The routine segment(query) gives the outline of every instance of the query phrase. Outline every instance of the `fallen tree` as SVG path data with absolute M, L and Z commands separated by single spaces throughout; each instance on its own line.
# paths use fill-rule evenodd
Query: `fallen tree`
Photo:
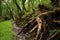
M 60 22 L 56 20 L 59 20 L 60 17 L 58 18 L 56 15 L 60 15 L 59 13 L 60 13 L 60 9 L 56 8 L 54 11 L 48 11 L 49 12 L 39 13 L 39 15 L 37 15 L 37 17 L 36 17 L 30 21 L 24 27 L 17 35 L 20 35 L 22 32 L 27 35 L 31 33 L 34 31 L 36 32 L 36 37 L 35 40 L 39 40 L 40 39 L 40 40 L 50 40 L 51 38 L 55 37 L 56 34 L 53 35 L 52 37 L 50 37 L 49 32 L 51 29 L 49 29 L 51 27 L 49 26 L 50 24 L 49 23 L 53 23 L 54 22 L 54 23 L 59 23 L 60 24 Z M 53 18 L 56 16 L 56 18 L 58 18 L 58 19 Z M 46 16 L 49 18 L 45 18 Z M 37 29 L 37 31 L 34 30 Z M 54 16 L 54 17 L 51 16 Z M 48 15 L 48 16 L 47 16 Z M 40 36 L 39 36 L 40 35 Z

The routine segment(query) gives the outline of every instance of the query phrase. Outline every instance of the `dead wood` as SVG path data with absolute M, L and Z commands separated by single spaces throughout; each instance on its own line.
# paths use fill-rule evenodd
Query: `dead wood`
M 50 40 L 58 34 L 57 31 L 56 33 L 47 39 L 48 40 Z
M 40 39 L 38 40 L 42 40 L 42 37 L 44 33 L 43 31 L 40 36 Z
M 34 27 L 28 32 L 25 34 L 28 34 L 34 31 L 37 27 L 37 25 Z
M 36 18 L 34 18 L 34 19 L 27 23 L 21 31 L 21 32 L 17 33 L 20 34 L 22 32 L 25 32 L 28 28 L 29 30 L 29 27 L 32 27 L 32 23 L 33 25 L 34 23 L 33 28 L 35 24 L 36 26 L 37 22 L 36 24 Z M 36 17 L 41 17 L 45 15 L 51 14 L 51 13 L 55 11 L 48 11 L 50 12 L 41 13 Z M 24 30 L 25 30 L 25 31 L 24 31 Z
M 39 15 L 37 15 L 38 16 L 33 19 L 33 20 L 30 21 L 24 26 L 23 29 L 18 33 L 18 36 L 20 33 L 22 33 L 22 32 L 26 34 L 28 34 L 34 31 L 36 28 L 39 28 L 37 29 L 37 34 L 35 40 L 37 40 L 38 36 L 40 35 L 40 40 L 42 39 L 42 37 L 43 37 L 43 39 L 46 39 L 49 40 L 54 37 L 53 36 L 51 38 L 48 38 L 47 31 L 49 30 L 45 28 L 47 27 L 47 23 L 46 23 L 46 20 L 44 20 L 43 16 L 45 16 L 45 15 L 51 15 L 54 14 L 55 10 L 54 11 L 48 11 L 49 12 L 39 13 Z M 53 22 L 57 22 L 57 23 L 60 23 L 60 21 L 59 22 L 54 20 Z M 44 34 L 41 31 L 43 26 L 43 32 L 44 32 Z M 43 37 L 43 35 L 45 36 Z M 53 34 L 56 35 L 56 34 Z M 45 38 L 44 38 L 45 37 Z M 48 39 L 47 38 L 48 38 Z
M 21 32 L 17 33 L 20 34 L 22 32 L 26 33 L 27 32 L 30 30 L 32 29 L 30 28 L 33 28 L 37 23 L 35 20 L 35 19 L 29 22 L 29 23 L 25 25 L 23 29 L 22 28 Z
M 37 16 L 36 20 L 38 24 L 36 25 L 38 25 L 37 34 L 35 40 L 37 40 L 39 33 L 41 34 L 41 31 L 42 27 L 41 29 L 42 25 L 42 20 L 38 17 Z
M 53 22 L 58 23 L 60 24 L 60 20 L 53 20 Z

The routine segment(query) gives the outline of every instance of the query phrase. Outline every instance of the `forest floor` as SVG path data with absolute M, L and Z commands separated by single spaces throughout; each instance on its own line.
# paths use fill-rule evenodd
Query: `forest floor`
M 7 20 L 9 21 L 0 22 L 0 40 L 13 40 L 13 29 L 11 20 Z

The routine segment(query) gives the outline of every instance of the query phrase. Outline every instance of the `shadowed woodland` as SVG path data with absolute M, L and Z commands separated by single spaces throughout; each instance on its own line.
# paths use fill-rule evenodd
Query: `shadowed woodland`
M 10 0 L 4 1 L 6 0 L 0 0 L 0 18 L 1 20 L 0 21 L 11 20 L 13 20 L 13 24 L 14 36 L 14 40 L 60 40 L 60 0 L 12 0 L 8 1 Z M 5 10 L 7 11 L 4 11 Z

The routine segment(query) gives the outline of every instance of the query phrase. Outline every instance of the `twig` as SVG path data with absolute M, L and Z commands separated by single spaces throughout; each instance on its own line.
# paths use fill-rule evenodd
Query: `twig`
M 50 11 L 48 12 L 40 13 L 39 15 L 28 23 L 27 23 L 21 31 L 21 32 L 17 33 L 19 34 L 27 27 L 27 25 L 31 24 L 32 22 L 36 21 L 36 19 L 37 17 L 41 17 L 45 15 L 51 14 L 56 11 Z
M 37 25 L 28 32 L 25 34 L 28 34 L 34 31 L 37 27 Z
M 43 31 L 40 36 L 40 39 L 38 40 L 42 40 L 42 37 L 44 33 Z
M 58 23 L 60 24 L 60 20 L 53 20 L 53 22 Z
M 46 40 L 49 40 L 56 36 L 58 33 L 57 32 L 49 38 Z

